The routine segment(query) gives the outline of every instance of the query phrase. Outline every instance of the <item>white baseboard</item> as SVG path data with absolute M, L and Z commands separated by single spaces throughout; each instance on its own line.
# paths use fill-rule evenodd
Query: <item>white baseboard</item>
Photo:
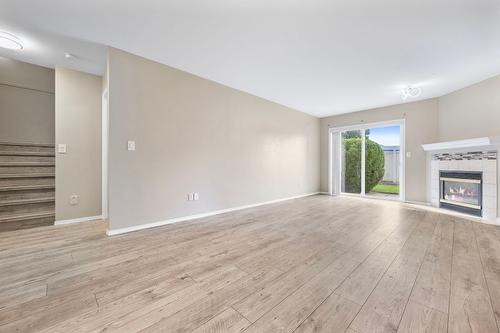
M 56 225 L 61 225 L 77 223 L 85 222 L 90 221 L 98 220 L 103 218 L 102 214 L 97 216 L 93 216 L 83 217 L 72 219 L 62 220 L 58 220 L 53 223 Z
M 407 200 L 405 201 L 404 202 L 404 203 L 412 205 L 421 205 L 425 206 L 432 207 L 432 204 L 427 202 L 419 201 L 411 201 Z
M 404 202 L 409 206 L 427 210 L 437 213 L 458 217 L 471 220 L 471 221 L 494 225 L 500 225 L 500 218 L 495 218 L 489 219 L 481 217 L 472 216 L 467 214 L 462 213 L 433 206 L 432 204 L 424 202 Z
M 113 230 L 107 229 L 105 233 L 109 236 L 117 235 L 132 232 L 166 225 L 180 222 L 184 221 L 197 219 L 217 215 L 234 211 L 246 209 L 280 202 L 314 195 L 321 193 L 319 192 L 314 192 L 312 193 L 304 194 L 280 199 L 262 202 L 254 204 L 247 205 L 234 207 L 210 212 L 181 217 L 160 221 L 129 227 L 116 229 Z

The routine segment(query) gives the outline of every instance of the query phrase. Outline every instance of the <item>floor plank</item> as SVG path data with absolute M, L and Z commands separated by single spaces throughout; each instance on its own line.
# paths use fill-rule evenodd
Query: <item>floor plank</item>
M 425 306 L 412 301 L 410 301 L 407 306 L 401 322 L 397 332 L 400 333 L 416 333 L 420 332 L 424 333 L 443 333 L 447 332 L 447 315 L 437 310 Z
M 395 260 L 391 265 L 365 303 L 351 325 L 351 328 L 358 332 L 376 332 L 380 331 L 391 332 L 396 332 L 425 254 L 435 227 L 435 220 L 430 218 L 429 214 L 425 214 L 421 221 L 408 240 Z
M 451 278 L 452 260 L 452 252 L 454 224 L 445 217 L 440 215 L 430 245 L 425 257 L 411 295 L 410 299 L 418 303 L 446 314 L 448 314 L 449 299 Z
M 220 314 L 216 316 L 198 328 L 191 332 L 193 333 L 234 333 L 241 332 L 251 324 L 248 320 L 232 308 L 228 308 Z
M 357 304 L 343 297 L 333 293 L 304 321 L 301 324 L 294 332 L 297 333 L 332 332 L 344 332 L 347 328 L 359 310 L 360 306 Z
M 454 332 L 498 332 L 498 330 L 492 308 L 491 302 L 486 283 L 483 269 L 477 247 L 477 243 L 474 234 L 472 222 L 464 220 L 460 220 L 455 223 L 453 257 L 451 281 L 449 324 L 448 323 L 449 331 Z

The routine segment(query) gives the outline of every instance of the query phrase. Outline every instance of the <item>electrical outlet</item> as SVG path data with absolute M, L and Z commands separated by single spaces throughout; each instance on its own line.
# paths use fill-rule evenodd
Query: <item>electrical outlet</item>
M 58 149 L 57 147 L 58 153 L 63 154 L 65 154 L 67 151 L 67 145 L 65 144 L 58 144 Z
M 69 199 L 70 205 L 77 205 L 78 203 L 78 195 L 70 195 L 70 201 Z
M 127 150 L 130 151 L 135 151 L 136 149 L 135 141 L 127 141 Z
M 187 196 L 187 200 L 190 201 L 195 201 L 199 199 L 199 193 L 197 192 L 193 192 L 195 193 L 189 193 Z

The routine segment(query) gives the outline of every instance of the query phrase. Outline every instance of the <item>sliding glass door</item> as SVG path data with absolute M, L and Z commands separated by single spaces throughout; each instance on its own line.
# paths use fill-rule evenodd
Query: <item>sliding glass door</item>
M 361 167 L 362 153 L 361 136 L 363 131 L 357 130 L 346 131 L 341 134 L 341 178 L 341 191 L 344 193 L 350 193 L 361 194 L 362 169 Z
M 400 174 L 401 158 L 400 154 L 401 150 L 400 144 L 401 138 L 400 126 L 396 125 L 371 128 L 365 130 L 365 191 L 367 195 L 389 199 L 398 199 L 400 192 Z
M 330 164 L 331 193 L 344 193 L 388 199 L 402 199 L 401 193 L 403 170 L 402 164 L 403 140 L 403 130 L 404 122 L 389 123 L 368 125 L 343 129 L 332 129 L 331 134 L 332 157 Z

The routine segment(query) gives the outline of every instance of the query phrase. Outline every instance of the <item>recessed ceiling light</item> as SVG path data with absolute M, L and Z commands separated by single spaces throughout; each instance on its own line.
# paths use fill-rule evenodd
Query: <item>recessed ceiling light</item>
M 23 45 L 20 40 L 16 36 L 9 33 L 8 32 L 0 31 L 0 47 L 10 49 L 16 50 L 20 50 L 23 49 Z
M 421 93 L 421 89 L 417 87 L 408 86 L 402 90 L 402 99 L 405 100 L 409 99 L 410 98 L 417 98 Z
M 65 53 L 64 54 L 65 58 L 68 59 L 73 59 L 77 57 L 73 54 L 67 52 Z

